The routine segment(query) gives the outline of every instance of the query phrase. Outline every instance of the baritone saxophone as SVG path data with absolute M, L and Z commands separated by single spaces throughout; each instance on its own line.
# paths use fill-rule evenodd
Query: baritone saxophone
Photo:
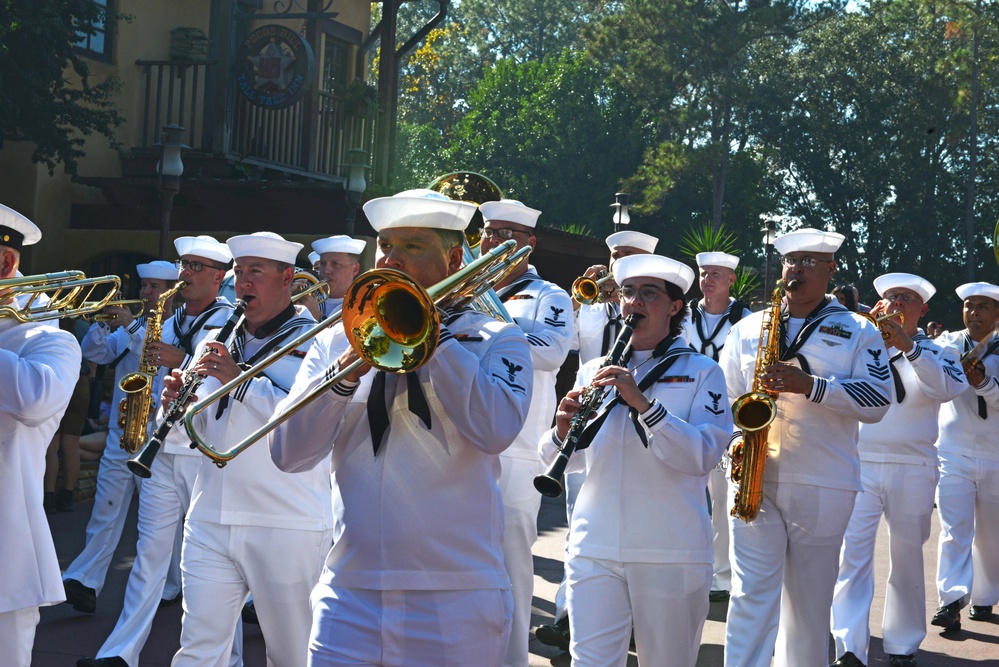
M 768 449 L 768 432 L 776 414 L 776 404 L 777 394 L 766 390 L 763 383 L 763 375 L 767 367 L 778 362 L 780 355 L 780 308 L 785 291 L 795 291 L 799 285 L 795 279 L 787 283 L 779 279 L 772 293 L 769 305 L 763 316 L 752 389 L 735 400 L 732 407 L 733 419 L 736 427 L 742 431 L 742 440 L 733 447 L 731 455 L 731 480 L 738 485 L 731 514 L 749 522 L 756 518 L 762 503 L 763 493 L 763 480 Z

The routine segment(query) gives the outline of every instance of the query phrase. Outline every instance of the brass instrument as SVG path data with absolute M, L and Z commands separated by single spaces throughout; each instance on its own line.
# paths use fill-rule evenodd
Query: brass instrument
M 114 314 L 106 312 L 106 309 L 114 307 L 123 308 L 127 308 L 133 317 L 138 317 L 144 308 L 145 301 L 141 299 L 128 300 L 122 299 L 110 300 L 101 311 L 81 315 L 82 319 L 88 323 L 101 322 L 107 322 L 114 319 Z
M 781 304 L 785 291 L 796 291 L 799 281 L 793 280 L 788 283 L 779 279 L 771 296 L 769 307 L 763 314 L 759 344 L 752 389 L 735 400 L 732 409 L 734 423 L 743 433 L 742 440 L 733 447 L 731 455 L 731 480 L 738 485 L 731 514 L 749 522 L 757 516 L 763 499 L 763 480 L 768 448 L 768 430 L 776 415 L 776 404 L 777 394 L 769 391 L 763 386 L 763 376 L 765 369 L 779 361 L 780 334 L 779 329 Z
M 147 444 L 126 464 L 135 475 L 145 479 L 151 478 L 151 467 L 155 458 L 172 428 L 183 416 L 188 401 L 193 397 L 204 381 L 204 377 L 194 372 L 195 361 L 183 374 L 182 379 L 183 383 L 178 395 L 164 410 L 164 417 Z M 234 309 L 225 323 L 212 340 L 228 345 L 229 339 L 242 319 L 247 303 L 237 298 Z M 213 353 L 209 347 L 203 354 L 201 358 Z
M 187 283 L 178 280 L 174 286 L 161 294 L 146 321 L 140 363 L 138 370 L 123 377 L 119 382 L 119 389 L 125 394 L 119 404 L 118 424 L 122 431 L 120 447 L 130 454 L 134 454 L 146 440 L 149 416 L 152 410 L 152 393 L 154 377 L 159 367 L 149 359 L 148 348 L 150 344 L 161 340 L 166 303 L 171 297 L 186 287 Z
M 562 478 L 570 456 L 575 450 L 581 435 L 593 415 L 602 403 L 607 387 L 596 387 L 592 384 L 584 388 L 580 396 L 580 409 L 571 419 L 566 436 L 555 460 L 546 472 L 534 478 L 534 485 L 539 492 L 548 497 L 559 497 L 563 491 Z M 621 365 L 629 347 L 634 328 L 643 315 L 635 313 L 625 318 L 620 332 L 612 348 L 600 367 Z
M 120 287 L 120 278 L 112 275 L 87 278 L 82 271 L 68 271 L 0 279 L 0 300 L 5 301 L 0 307 L 0 318 L 12 317 L 23 323 L 80 316 L 101 310 L 114 298 Z M 97 288 L 106 285 L 110 288 L 103 298 L 90 300 Z
M 352 282 L 345 295 L 342 310 L 334 313 L 273 352 L 236 378 L 189 407 L 184 416 L 185 426 L 193 444 L 221 468 L 245 449 L 263 437 L 363 364 L 367 363 L 386 372 L 405 373 L 416 369 L 429 359 L 436 348 L 440 325 L 437 308 L 459 307 L 473 301 L 529 252 L 529 248 L 516 249 L 516 241 L 509 240 L 426 290 L 404 273 L 389 269 L 374 269 L 361 274 Z M 227 450 L 221 451 L 209 444 L 197 431 L 194 422 L 196 416 L 244 383 L 253 379 L 271 365 L 341 320 L 350 343 L 360 358 L 320 384 L 310 393 Z
M 294 274 L 292 286 L 292 303 L 299 301 L 309 295 L 313 295 L 319 303 L 323 303 L 328 299 L 330 292 L 330 288 L 328 282 L 319 280 L 311 271 L 299 271 Z
M 904 325 L 904 315 L 901 311 L 897 311 L 889 314 L 884 314 L 879 316 L 875 316 L 865 312 L 857 312 L 856 314 L 866 319 L 879 328 L 883 339 L 887 339 L 890 335 L 890 332 L 882 327 L 882 323 L 886 322 L 891 319 L 897 317 L 899 318 L 899 323 Z
M 605 302 L 610 293 L 601 289 L 602 285 L 612 278 L 612 273 L 607 273 L 602 276 L 595 279 L 585 276 L 580 277 L 575 280 L 571 287 L 571 293 L 572 299 L 581 304 L 586 305 Z

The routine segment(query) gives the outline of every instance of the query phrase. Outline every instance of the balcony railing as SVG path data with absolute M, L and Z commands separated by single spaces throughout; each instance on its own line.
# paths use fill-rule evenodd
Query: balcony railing
M 137 65 L 143 69 L 145 81 L 141 147 L 149 147 L 158 142 L 160 126 L 176 122 L 186 128 L 186 140 L 195 150 L 224 155 L 232 159 L 309 177 L 317 178 L 346 176 L 345 160 L 349 149 L 360 148 L 372 152 L 374 140 L 374 120 L 363 111 L 357 112 L 344 98 L 332 93 L 310 92 L 295 104 L 281 110 L 265 109 L 253 105 L 236 91 L 230 91 L 231 100 L 217 100 L 208 92 L 215 76 L 216 62 L 158 61 L 138 61 Z M 224 125 L 230 129 L 227 146 L 220 146 L 217 138 L 212 136 L 217 114 L 224 114 L 227 108 L 232 115 Z

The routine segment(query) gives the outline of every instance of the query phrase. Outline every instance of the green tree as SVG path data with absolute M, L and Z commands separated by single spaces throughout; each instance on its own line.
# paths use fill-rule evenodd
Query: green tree
M 86 136 L 96 133 L 105 136 L 115 147 L 114 129 L 124 120 L 112 101 L 120 82 L 112 78 L 96 84 L 91 82 L 89 67 L 72 49 L 80 33 L 94 34 L 94 24 L 114 16 L 104 16 L 104 10 L 91 0 L 52 0 L 45 2 L 16 2 L 12 0 L 0 0 L 0 148 L 8 141 L 29 141 L 35 143 L 32 161 L 44 163 L 52 174 L 60 162 L 66 173 L 75 174 Z

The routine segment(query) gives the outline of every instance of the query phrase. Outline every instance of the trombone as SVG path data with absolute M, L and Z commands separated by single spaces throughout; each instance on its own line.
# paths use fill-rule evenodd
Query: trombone
M 4 279 L 0 279 L 0 297 L 6 301 L 0 308 L 0 318 L 13 317 L 22 323 L 35 322 L 57 318 L 82 316 L 101 310 L 109 304 L 120 289 L 120 278 L 112 275 L 87 278 L 82 271 L 72 270 L 61 272 L 34 275 Z M 102 299 L 89 300 L 99 286 L 111 286 L 106 295 Z
M 329 285 L 327 281 L 320 281 L 310 272 L 304 271 L 300 271 L 295 273 L 292 286 L 292 295 L 291 302 L 295 303 L 309 295 L 313 294 L 319 303 L 325 302 L 329 296 L 330 290 Z
M 601 286 L 613 276 L 609 272 L 604 275 L 596 279 L 585 276 L 581 276 L 574 281 L 571 287 L 571 297 L 578 303 L 585 305 L 590 305 L 596 303 L 603 303 L 608 298 L 609 293 L 602 290 Z
M 516 241 L 509 240 L 426 290 L 406 274 L 392 269 L 372 269 L 358 276 L 347 290 L 342 310 L 329 316 L 270 354 L 245 372 L 189 407 L 184 416 L 184 423 L 193 445 L 211 459 L 220 468 L 366 362 L 385 372 L 404 373 L 417 369 L 427 361 L 436 349 L 440 324 L 438 308 L 460 307 L 474 301 L 505 276 L 512 267 L 530 252 L 530 247 L 516 249 Z M 253 379 L 278 360 L 340 321 L 351 345 L 361 358 L 344 368 L 231 448 L 221 451 L 210 445 L 196 430 L 195 417 L 245 382 Z

